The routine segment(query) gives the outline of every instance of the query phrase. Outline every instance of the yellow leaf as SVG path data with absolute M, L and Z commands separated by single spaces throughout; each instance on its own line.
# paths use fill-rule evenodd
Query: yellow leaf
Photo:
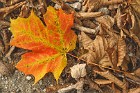
M 14 37 L 12 41 L 10 43 L 15 46 L 18 47 L 26 49 L 31 50 L 31 52 L 25 53 L 22 57 L 21 59 L 15 67 L 26 74 L 32 74 L 35 78 L 35 83 L 39 81 L 42 77 L 43 78 L 46 73 L 51 72 L 53 73 L 56 80 L 58 80 L 59 77 L 65 67 L 67 63 L 66 53 L 74 49 L 76 45 L 76 41 L 77 37 L 75 33 L 71 30 L 71 28 L 73 24 L 73 14 L 67 14 L 61 9 L 57 11 L 53 8 L 54 7 L 48 6 L 46 14 L 42 17 L 44 17 L 45 25 L 42 22 L 32 11 L 30 16 L 27 18 L 22 18 L 18 17 L 17 19 L 13 20 L 11 18 L 11 31 Z

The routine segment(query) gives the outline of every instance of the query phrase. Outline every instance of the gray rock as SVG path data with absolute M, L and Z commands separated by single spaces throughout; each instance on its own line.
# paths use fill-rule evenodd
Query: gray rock
M 59 9 L 61 8 L 61 6 L 57 4 L 55 4 L 54 8 Z
M 27 81 L 28 80 L 31 80 L 33 78 L 30 76 L 26 76 Z
M 76 10 L 81 10 L 82 4 L 80 2 L 76 2 L 72 4 L 68 4 Z
M 108 14 L 111 12 L 107 9 L 109 8 L 104 7 L 102 8 L 101 9 L 100 7 L 99 12 L 102 12 L 107 15 Z

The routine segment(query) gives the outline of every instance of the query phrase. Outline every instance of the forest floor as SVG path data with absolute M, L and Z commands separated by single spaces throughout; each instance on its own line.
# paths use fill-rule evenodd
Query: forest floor
M 0 0 L 0 93 L 140 93 L 140 29 L 140 0 Z M 68 14 L 74 13 L 74 24 L 72 30 L 77 34 L 77 39 L 76 48 L 72 51 L 68 53 L 67 58 L 67 65 L 63 71 L 57 83 L 52 73 L 48 73 L 40 80 L 35 84 L 34 83 L 35 79 L 33 75 L 26 75 L 15 67 L 17 63 L 21 60 L 21 56 L 30 51 L 10 45 L 10 43 L 14 36 L 11 32 L 10 27 L 11 22 L 10 19 L 16 19 L 19 17 L 24 18 L 28 18 L 32 9 L 38 17 L 43 21 L 42 18 L 46 11 L 48 6 L 53 6 L 57 11 L 61 8 Z

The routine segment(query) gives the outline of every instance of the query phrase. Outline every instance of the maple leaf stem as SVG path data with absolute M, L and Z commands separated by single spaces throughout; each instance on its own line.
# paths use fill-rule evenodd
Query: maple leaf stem
M 101 68 L 105 68 L 111 70 L 122 73 L 125 75 L 131 74 L 123 71 L 122 71 L 111 68 L 100 65 L 92 62 L 87 62 L 87 61 L 76 56 L 70 53 L 66 53 L 69 55 L 77 59 L 85 62 L 92 65 L 97 66 Z

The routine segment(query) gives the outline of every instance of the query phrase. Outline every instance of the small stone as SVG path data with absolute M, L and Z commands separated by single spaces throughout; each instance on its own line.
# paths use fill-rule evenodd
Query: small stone
M 4 77 L 0 78 L 3 80 L 4 80 Z
M 5 86 L 5 90 L 6 89 L 9 87 Z
M 54 8 L 56 9 L 60 9 L 62 7 L 60 5 L 56 4 L 55 4 Z
M 84 0 L 79 0 L 80 3 L 84 2 L 82 1 Z
M 36 88 L 33 88 L 33 90 L 36 90 Z
M 46 92 L 46 89 L 43 89 L 43 92 Z
M 15 86 L 14 82 L 12 85 L 13 86 Z
M 108 13 L 109 15 L 110 10 L 109 12 L 108 8 L 104 7 L 102 8 L 101 9 L 100 7 L 99 12 L 101 12 L 107 15 Z
M 55 86 L 52 84 L 50 84 L 50 86 Z
M 13 90 L 11 93 L 15 93 Z
M 74 8 L 76 10 L 80 10 L 82 6 L 80 2 L 77 2 L 69 5 Z
M 41 79 L 39 82 L 39 85 L 42 85 L 43 83 Z
M 9 78 L 6 76 L 3 78 L 6 80 Z
M 33 78 L 30 76 L 26 76 L 27 81 L 28 80 L 31 80 Z
M 133 54 L 133 53 L 130 52 L 128 55 L 129 56 L 131 56 L 132 58 Z
M 8 81 L 5 81 L 5 84 L 8 84 Z

